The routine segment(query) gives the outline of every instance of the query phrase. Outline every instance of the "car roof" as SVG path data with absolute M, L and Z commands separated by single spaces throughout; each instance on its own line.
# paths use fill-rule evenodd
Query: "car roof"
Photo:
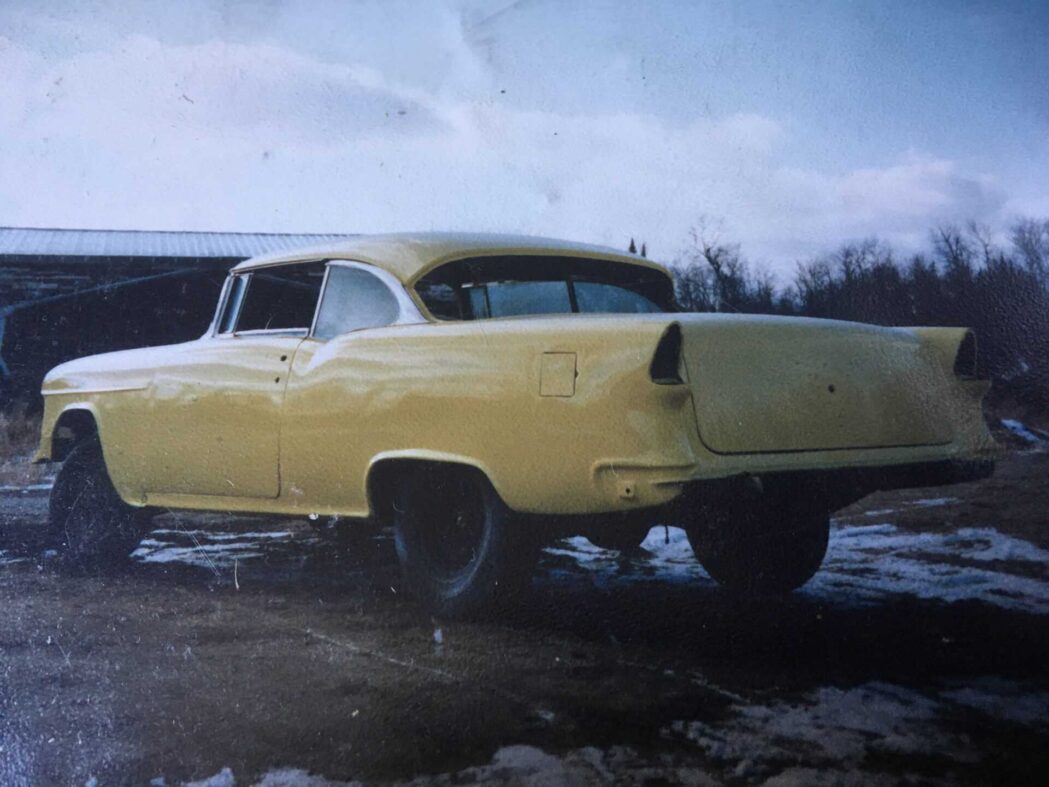
M 561 256 L 585 257 L 635 264 L 667 273 L 666 268 L 647 259 L 607 247 L 533 236 L 472 233 L 450 233 L 429 232 L 353 236 L 343 241 L 312 247 L 257 256 L 236 265 L 233 270 L 241 272 L 261 267 L 329 259 L 346 259 L 369 263 L 387 271 L 406 285 L 411 284 L 431 270 L 448 261 L 472 257 L 508 255 Z

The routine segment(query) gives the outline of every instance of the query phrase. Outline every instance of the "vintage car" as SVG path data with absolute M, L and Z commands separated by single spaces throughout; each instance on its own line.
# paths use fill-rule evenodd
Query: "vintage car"
M 937 485 L 984 477 L 993 470 L 994 447 L 979 404 L 989 384 L 976 378 L 976 340 L 966 328 L 886 328 L 847 322 L 765 316 L 676 313 L 669 271 L 646 259 L 605 248 L 536 238 L 433 233 L 358 237 L 340 245 L 251 259 L 232 269 L 207 334 L 189 343 L 90 356 L 54 368 L 43 383 L 45 407 L 38 460 L 63 462 L 52 493 L 49 537 L 65 565 L 96 568 L 132 552 L 145 528 L 143 512 L 164 508 L 339 517 L 339 528 L 391 525 L 406 584 L 438 614 L 469 613 L 521 589 L 529 579 L 542 544 L 561 535 L 582 534 L 608 548 L 634 549 L 656 522 L 683 526 L 701 563 L 721 586 L 747 592 L 784 592 L 804 584 L 819 567 L 827 549 L 830 512 L 877 489 Z

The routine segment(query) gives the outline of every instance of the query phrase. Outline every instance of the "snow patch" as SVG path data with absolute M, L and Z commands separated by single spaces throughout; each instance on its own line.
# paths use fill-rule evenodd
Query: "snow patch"
M 956 704 L 972 708 L 995 718 L 1044 729 L 1049 729 L 1049 692 L 1038 690 L 1030 686 L 993 676 L 967 681 L 965 685 L 942 692 L 941 697 Z
M 949 602 L 974 600 L 1035 614 L 1049 614 L 1049 582 L 1029 576 L 1032 568 L 1049 566 L 1049 552 L 1023 539 L 1011 537 L 989 527 L 964 528 L 948 533 L 917 533 L 901 530 L 890 522 L 848 527 L 833 521 L 827 556 L 820 571 L 801 590 L 801 594 L 838 606 L 867 606 L 902 594 Z M 649 582 L 690 583 L 711 587 L 715 585 L 694 557 L 683 529 L 669 527 L 669 542 L 665 542 L 662 525 L 650 531 L 639 554 L 625 558 L 616 551 L 601 549 L 582 537 L 564 539 L 545 551 L 548 557 L 537 581 L 569 582 L 583 580 L 600 588 L 615 583 Z M 951 559 L 974 563 L 1001 563 L 992 567 L 952 564 Z M 1023 573 L 1010 573 L 1008 564 L 1026 564 Z M 939 498 L 925 502 L 938 504 L 949 499 Z
M 1040 548 L 1030 542 L 1002 534 L 992 528 L 962 528 L 952 533 L 943 536 L 943 552 L 957 554 L 968 559 L 990 561 L 994 560 L 1028 562 L 1049 565 L 1049 551 Z
M 224 767 L 220 772 L 203 780 L 185 783 L 183 787 L 235 787 L 236 782 L 232 770 L 228 767 Z
M 313 775 L 304 770 L 295 768 L 282 768 L 265 773 L 261 780 L 255 783 L 254 787 L 349 787 L 361 784 L 360 782 L 334 782 L 319 776 Z
M 996 570 L 939 562 L 939 558 L 955 557 L 968 561 L 1004 561 L 1045 565 L 1049 554 L 1027 541 L 1002 534 L 992 528 L 964 528 L 952 533 L 913 533 L 902 531 L 889 523 L 869 526 L 832 528 L 828 554 L 821 569 L 800 592 L 805 595 L 841 605 L 867 605 L 900 594 L 948 602 L 974 600 L 1036 614 L 1049 614 L 1049 582 Z
M 939 755 L 964 765 L 978 761 L 982 755 L 968 735 L 950 731 L 949 723 L 961 706 L 975 708 L 997 719 L 1049 730 L 1049 694 L 1022 683 L 991 676 L 971 679 L 943 691 L 924 693 L 890 683 L 872 682 L 849 688 L 821 687 L 795 702 L 781 701 L 766 705 L 739 702 L 730 708 L 732 716 L 719 722 L 677 721 L 662 730 L 663 736 L 691 741 L 709 758 L 739 777 L 766 775 L 789 765 L 766 784 L 872 784 L 866 777 L 853 782 L 834 778 L 843 773 L 856 773 L 875 754 Z
M 748 759 L 769 762 L 796 760 L 803 753 L 807 761 L 832 762 L 845 765 L 859 763 L 872 751 L 911 754 L 953 749 L 960 757 L 966 750 L 963 741 L 950 739 L 935 723 L 939 714 L 939 703 L 920 694 L 901 687 L 880 683 L 869 683 L 850 689 L 822 687 L 799 703 L 775 703 L 771 705 L 744 705 L 734 707 L 737 716 L 725 723 L 713 725 L 702 722 L 674 722 L 665 733 L 672 737 L 682 737 L 695 743 L 712 759 L 723 762 L 740 762 Z
M 424 776 L 407 783 L 415 787 L 431 785 L 493 784 L 498 785 L 585 785 L 666 783 L 695 785 L 701 787 L 721 783 L 695 767 L 680 766 L 665 756 L 643 758 L 627 747 L 615 747 L 605 750 L 589 747 L 574 750 L 560 756 L 551 755 L 536 747 L 525 745 L 512 745 L 498 750 L 493 756 L 490 764 L 468 768 L 457 773 Z
M 511 745 L 497 750 L 488 764 L 470 767 L 458 772 L 421 776 L 410 781 L 395 783 L 415 787 L 472 784 L 497 785 L 533 785 L 537 787 L 549 785 L 600 785 L 617 783 L 640 784 L 657 783 L 686 784 L 698 787 L 712 787 L 721 783 L 694 766 L 681 765 L 666 755 L 642 757 L 629 748 L 619 746 L 604 750 L 588 747 L 570 751 L 563 755 L 553 755 L 530 745 Z M 360 782 L 332 781 L 298 768 L 280 768 L 265 773 L 253 787 L 356 787 Z M 191 786 L 224 787 L 226 783 L 204 781 Z
M 897 787 L 901 784 L 908 784 L 918 780 L 903 780 L 899 776 L 887 774 L 874 774 L 864 771 L 851 771 L 847 772 L 834 769 L 816 769 L 799 767 L 789 768 L 762 782 L 762 787 Z M 922 779 L 923 783 L 934 784 L 938 783 Z
M 48 491 L 52 488 L 54 482 L 43 483 L 24 485 L 4 485 L 0 486 L 0 493 L 20 493 L 25 494 Z
M 959 499 L 954 497 L 944 497 L 938 498 L 921 499 L 909 502 L 908 505 L 915 507 L 920 507 L 924 508 L 937 507 L 959 502 Z
M 1001 419 L 1000 423 L 1008 430 L 1021 439 L 1030 444 L 1035 445 L 1041 445 L 1049 443 L 1049 436 L 1047 436 L 1039 430 L 1033 430 L 1017 420 L 1011 419 Z
M 713 584 L 709 576 L 695 559 L 684 529 L 659 526 L 653 528 L 641 544 L 641 551 L 625 557 L 615 550 L 607 550 L 596 546 L 581 536 L 561 540 L 544 551 L 549 555 L 568 558 L 575 571 L 554 567 L 545 572 L 547 577 L 561 581 L 576 579 L 582 575 L 598 586 L 606 586 L 612 582 L 643 582 L 654 581 L 680 583 L 700 583 Z
M 779 702 L 768 705 L 747 704 L 734 706 L 734 716 L 717 724 L 695 721 L 676 721 L 662 731 L 665 737 L 689 740 L 700 748 L 707 757 L 731 769 L 735 764 L 738 775 L 767 773 L 786 763 L 826 764 L 852 770 L 873 754 L 937 754 L 965 764 L 978 759 L 967 737 L 946 731 L 941 723 L 949 703 L 897 685 L 874 682 L 847 689 L 824 686 L 797 702 Z M 796 770 L 780 772 L 777 784 L 809 783 Z
M 215 570 L 221 568 L 230 568 L 236 563 L 264 557 L 268 547 L 291 542 L 294 538 L 292 533 L 285 531 L 266 531 L 237 533 L 201 530 L 158 529 L 142 540 L 131 557 L 143 563 L 165 564 L 180 563 Z M 311 543 L 317 539 L 300 539 L 300 543 Z
M 429 774 L 414 780 L 396 784 L 412 786 L 480 784 L 505 785 L 532 785 L 536 787 L 552 785 L 657 784 L 686 784 L 698 787 L 711 787 L 722 784 L 692 764 L 683 764 L 664 754 L 654 757 L 642 757 L 632 749 L 622 746 L 603 749 L 588 747 L 573 750 L 560 756 L 550 754 L 535 746 L 513 745 L 498 749 L 488 764 L 474 766 L 457 772 Z M 361 782 L 333 782 L 298 768 L 280 768 L 266 773 L 253 787 L 356 787 Z
M 27 562 L 28 558 L 12 555 L 5 550 L 0 549 L 0 566 L 12 565 L 20 563 Z
M 279 539 L 286 540 L 292 538 L 292 533 L 285 531 L 270 531 L 240 532 L 236 533 L 205 530 L 161 529 L 152 530 L 152 534 L 181 536 L 202 538 L 211 541 L 236 541 L 248 539 Z

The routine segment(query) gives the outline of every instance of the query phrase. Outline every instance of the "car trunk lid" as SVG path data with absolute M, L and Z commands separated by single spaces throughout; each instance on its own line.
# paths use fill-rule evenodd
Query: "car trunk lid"
M 700 437 L 711 451 L 729 454 L 855 449 L 943 444 L 951 440 L 951 428 L 941 408 L 947 382 L 945 369 L 925 352 L 919 339 L 910 332 L 836 321 L 735 315 L 690 315 L 679 320 L 683 338 L 683 354 L 692 391 Z

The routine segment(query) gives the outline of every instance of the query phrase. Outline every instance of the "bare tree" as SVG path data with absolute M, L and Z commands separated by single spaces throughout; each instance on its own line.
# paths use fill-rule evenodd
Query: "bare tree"
M 679 298 L 684 309 L 699 311 L 769 312 L 777 309 L 776 292 L 772 276 L 766 271 L 753 272 L 752 267 L 742 255 L 739 244 L 722 242 L 720 226 L 703 217 L 689 230 L 690 245 L 679 257 L 674 266 L 678 282 Z
M 1041 221 L 1030 218 L 1021 218 L 1011 227 L 1011 239 L 1014 247 L 1028 270 L 1046 284 L 1049 272 L 1049 218 Z

